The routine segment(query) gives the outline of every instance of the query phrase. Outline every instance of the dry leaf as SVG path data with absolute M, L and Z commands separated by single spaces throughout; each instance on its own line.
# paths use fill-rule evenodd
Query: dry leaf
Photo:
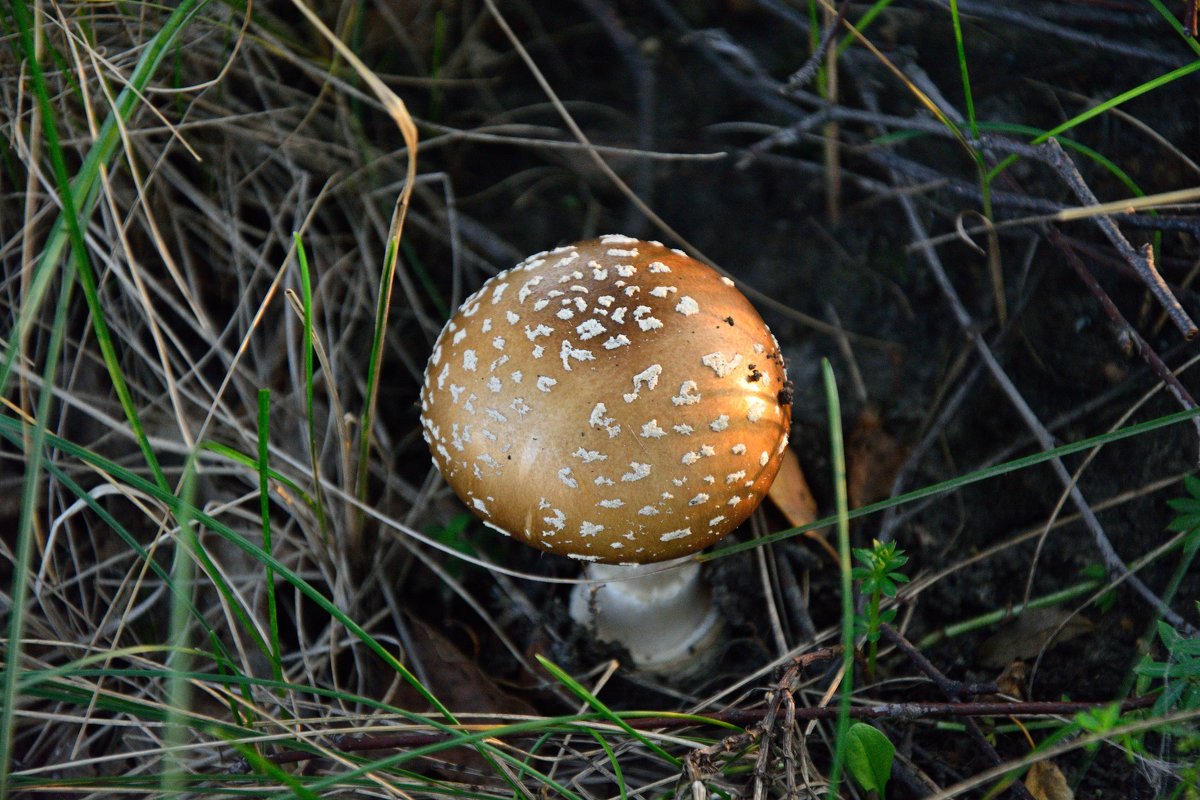
M 805 478 L 797 456 L 789 447 L 784 452 L 779 471 L 767 495 L 792 526 L 799 527 L 810 524 L 818 519 L 817 503 Z M 836 551 L 825 537 L 826 529 L 818 529 L 805 532 L 805 536 L 811 539 L 837 563 L 839 559 Z
M 977 651 L 976 660 L 982 666 L 1000 668 L 1015 659 L 1033 659 L 1050 646 L 1060 644 L 1093 630 L 1093 622 L 1080 615 L 1076 615 L 1057 607 L 1028 610 L 982 643 Z
M 1024 661 L 1017 659 L 1009 663 L 995 681 L 1001 695 L 1019 699 L 1024 699 L 1024 689 L 1028 676 L 1028 667 Z
M 409 621 L 412 633 L 413 656 L 421 662 L 428 680 L 427 688 L 451 711 L 529 715 L 537 712 L 523 700 L 504 691 L 478 665 L 432 626 L 410 616 Z
M 1027 790 L 1037 800 L 1073 800 L 1074 796 L 1062 772 L 1052 761 L 1039 761 L 1032 764 L 1024 781 Z
M 411 632 L 412 658 L 420 661 L 427 680 L 426 687 L 444 705 L 453 712 L 462 712 L 525 715 L 536 715 L 536 710 L 522 699 L 506 692 L 482 670 L 478 664 L 433 627 L 411 615 L 407 615 Z M 479 752 L 467 747 L 456 747 L 438 754 L 434 760 L 465 767 L 469 771 L 449 773 L 459 780 L 471 770 L 478 770 L 480 774 L 487 774 L 488 763 Z M 434 774 L 442 773 L 437 766 L 432 766 Z
M 818 518 L 816 502 L 804 476 L 798 458 L 789 447 L 784 452 L 780 468 L 774 482 L 769 489 L 768 496 L 793 527 L 799 527 L 812 523 Z
M 852 427 L 846 441 L 847 491 L 850 508 L 858 508 L 890 496 L 895 479 L 909 452 L 909 448 L 901 444 L 883 429 L 882 421 L 874 410 L 868 407 L 861 412 Z

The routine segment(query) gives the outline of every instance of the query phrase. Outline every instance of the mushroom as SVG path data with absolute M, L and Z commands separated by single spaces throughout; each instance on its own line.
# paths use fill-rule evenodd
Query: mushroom
M 610 235 L 540 253 L 489 280 L 463 304 L 440 333 L 427 367 L 421 396 L 422 428 L 437 468 L 464 503 L 490 527 L 534 547 L 592 563 L 589 577 L 609 582 L 573 598 L 573 614 L 588 620 L 600 637 L 627 644 L 637 666 L 656 669 L 683 656 L 713 624 L 696 562 L 688 560 L 674 571 L 655 568 L 633 580 L 613 580 L 638 565 L 682 559 L 720 540 L 748 517 L 772 483 L 789 437 L 791 390 L 777 342 L 750 303 L 727 278 L 681 252 L 657 243 Z M 647 628 L 648 608 L 673 602 L 692 614 L 675 637 Z M 626 635 L 617 609 L 627 606 L 648 639 L 643 643 Z

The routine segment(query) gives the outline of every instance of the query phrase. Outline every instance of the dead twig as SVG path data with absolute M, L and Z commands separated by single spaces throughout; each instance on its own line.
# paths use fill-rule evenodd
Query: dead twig
M 1059 250 L 1085 286 L 1097 301 L 1121 340 L 1136 348 L 1139 354 L 1185 409 L 1195 408 L 1197 403 L 1175 374 L 1169 369 L 1156 352 L 1128 322 L 1063 235 L 1053 227 L 1048 232 L 1049 241 Z M 1200 435 L 1200 419 L 1194 419 L 1193 424 Z
M 1108 215 L 1097 215 L 1092 218 L 1125 261 L 1131 265 L 1148 289 L 1161 304 L 1171 320 L 1187 340 L 1193 340 L 1200 331 L 1171 291 L 1154 265 L 1152 248 L 1147 244 L 1139 254 Z M 1039 148 L 1043 155 L 1043 161 L 1058 173 L 1084 206 L 1094 206 L 1100 203 L 1070 158 L 1056 139 L 1052 138 Z
M 987 694 L 994 693 L 998 688 L 994 685 L 970 685 L 951 680 L 946 676 L 913 645 L 901 634 L 889 625 L 882 623 L 880 632 L 892 642 L 923 672 L 930 678 L 947 697 L 953 700 L 966 695 Z M 993 766 L 1003 763 L 1003 759 L 993 745 L 987 739 L 974 719 L 967 718 L 964 724 L 969 736 L 976 746 L 982 751 Z M 1014 782 L 1011 787 L 1017 795 L 1028 800 L 1034 799 L 1022 782 Z
M 998 693 L 999 689 L 995 683 L 980 684 L 955 681 L 946 676 L 914 645 L 890 625 L 884 623 L 880 626 L 882 632 L 913 664 L 930 678 L 942 693 L 952 700 L 959 700 L 966 697 Z

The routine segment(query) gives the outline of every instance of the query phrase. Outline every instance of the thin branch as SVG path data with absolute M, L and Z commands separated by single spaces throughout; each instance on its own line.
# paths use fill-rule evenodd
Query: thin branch
M 1152 250 L 1147 244 L 1140 253 L 1136 251 L 1117 226 L 1107 215 L 1096 215 L 1093 219 L 1118 252 L 1134 269 L 1150 291 L 1165 309 L 1170 319 L 1188 341 L 1194 339 L 1200 331 L 1171 291 L 1153 263 Z M 1055 139 L 1051 138 L 1041 149 L 1044 162 L 1051 166 L 1067 184 L 1084 206 L 1100 205 L 1098 200 L 1070 158 Z
M 1059 250 L 1085 286 L 1092 294 L 1118 333 L 1118 337 L 1128 342 L 1136 348 L 1141 356 L 1185 409 L 1196 408 L 1196 401 L 1154 350 L 1124 317 L 1064 236 L 1056 229 L 1051 227 L 1048 234 L 1050 240 Z M 1200 418 L 1192 421 L 1200 435 Z
M 995 686 L 965 685 L 959 682 L 951 680 L 946 676 L 901 634 L 885 623 L 881 625 L 881 632 L 891 641 L 950 698 L 954 699 L 969 694 L 980 694 L 996 690 Z M 993 765 L 1003 764 L 1003 759 L 995 748 L 987 739 L 975 719 L 967 718 L 965 724 L 967 732 L 972 741 L 986 756 Z M 1026 800 L 1035 800 L 1028 789 L 1021 782 L 1014 782 L 1012 788 L 1015 793 Z

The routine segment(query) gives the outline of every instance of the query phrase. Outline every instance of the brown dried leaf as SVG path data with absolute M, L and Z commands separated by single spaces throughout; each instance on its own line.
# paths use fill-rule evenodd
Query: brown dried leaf
M 1024 699 L 1024 690 L 1028 675 L 1028 668 L 1025 662 L 1019 659 L 1015 659 L 1009 663 L 995 681 L 1000 694 L 1019 699 Z
M 488 713 L 522 715 L 534 715 L 537 711 L 522 699 L 506 692 L 481 669 L 477 662 L 466 655 L 452 642 L 433 627 L 411 615 L 407 615 L 411 632 L 412 659 L 420 662 L 427 680 L 425 687 L 444 705 L 453 712 Z M 468 771 L 451 773 L 460 780 L 473 769 L 487 775 L 488 763 L 479 752 L 467 747 L 455 747 L 441 753 L 432 760 L 445 764 L 453 764 Z M 442 774 L 442 769 L 436 764 L 429 768 L 436 774 Z
M 1052 761 L 1038 761 L 1031 765 L 1024 781 L 1026 789 L 1037 800 L 1074 800 L 1074 795 L 1060 769 Z
M 818 518 L 816 501 L 808 485 L 796 454 L 789 448 L 784 451 L 780 468 L 775 480 L 768 492 L 768 496 L 793 527 L 799 527 L 812 523 Z
M 1077 637 L 1091 631 L 1094 626 L 1090 620 L 1057 607 L 1030 609 L 983 642 L 977 651 L 976 660 L 980 665 L 993 668 L 1001 668 L 1014 659 L 1032 659 L 1045 649 Z
M 473 713 L 493 713 L 531 715 L 537 712 L 525 701 L 504 691 L 478 665 L 431 625 L 410 616 L 413 655 L 422 665 L 428 680 L 427 688 L 451 711 L 469 711 Z
M 767 495 L 794 528 L 810 524 L 818 519 L 818 510 L 816 501 L 808 485 L 797 456 L 790 448 L 785 449 L 778 474 Z M 826 529 L 817 529 L 805 532 L 805 536 L 809 538 L 833 559 L 834 564 L 839 561 L 837 552 L 825 537 Z
M 847 489 L 849 504 L 852 510 L 890 496 L 893 483 L 909 452 L 909 448 L 901 444 L 883 429 L 882 421 L 874 410 L 868 407 L 861 412 L 851 428 L 846 441 Z

